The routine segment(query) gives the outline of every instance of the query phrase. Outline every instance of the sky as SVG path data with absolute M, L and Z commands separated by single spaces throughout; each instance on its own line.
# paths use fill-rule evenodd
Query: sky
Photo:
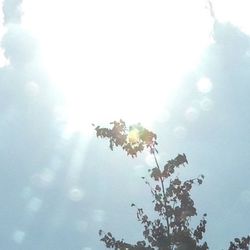
M 203 185 L 193 189 L 193 196 L 199 214 L 208 213 L 206 239 L 211 249 L 226 249 L 233 238 L 249 234 L 250 189 L 249 182 L 250 115 L 249 111 L 250 75 L 250 49 L 249 4 L 247 0 L 227 1 L 223 0 L 213 1 L 214 17 L 211 17 L 206 1 L 191 0 L 187 1 L 118 1 L 42 0 L 0 0 L 0 23 L 0 182 L 1 203 L 0 212 L 0 249 L 51 250 L 88 250 L 105 249 L 98 236 L 98 230 L 103 229 L 132 242 L 142 239 L 141 228 L 136 219 L 136 212 L 129 206 L 133 202 L 151 211 L 151 195 L 140 178 L 153 163 L 149 155 L 145 153 L 135 159 L 130 159 L 120 150 L 109 151 L 108 142 L 95 137 L 92 124 L 109 125 L 110 121 L 122 118 L 129 123 L 140 122 L 157 133 L 159 144 L 159 161 L 162 165 L 179 153 L 185 152 L 189 161 L 188 168 L 179 171 L 185 177 L 194 177 L 204 173 L 205 179 Z

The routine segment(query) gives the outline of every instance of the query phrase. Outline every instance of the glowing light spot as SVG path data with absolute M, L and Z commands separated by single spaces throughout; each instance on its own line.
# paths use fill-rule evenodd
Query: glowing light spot
M 197 109 L 193 107 L 189 107 L 186 111 L 185 113 L 185 117 L 188 121 L 193 122 L 197 120 L 199 116 L 199 113 Z
M 129 143 L 133 144 L 137 144 L 135 143 L 139 142 L 140 137 L 139 132 L 139 130 L 135 128 L 131 130 L 131 132 L 130 130 L 128 134 L 128 138 L 127 138 Z
M 213 86 L 213 85 L 209 78 L 203 78 L 199 80 L 197 84 L 197 86 L 198 90 L 202 93 L 208 93 L 212 90 Z
M 105 217 L 105 211 L 100 209 L 97 209 L 93 211 L 93 220 L 96 222 L 100 223 L 104 221 Z
M 42 200 L 36 197 L 33 197 L 29 202 L 27 207 L 29 211 L 34 212 L 35 212 L 39 211 L 42 205 Z
M 213 101 L 209 98 L 206 97 L 202 99 L 200 103 L 200 108 L 204 111 L 210 111 L 213 107 Z
M 24 231 L 20 230 L 16 230 L 13 234 L 13 241 L 14 239 L 15 243 L 20 244 L 24 241 L 26 234 Z
M 187 134 L 187 130 L 186 128 L 182 126 L 179 126 L 174 129 L 174 134 L 177 139 L 183 139 L 185 138 Z
M 82 200 L 85 194 L 86 193 L 82 192 L 84 191 L 76 187 L 72 188 L 69 192 L 69 196 L 70 200 L 75 201 L 73 202 L 78 202 Z
M 247 56 L 245 57 L 250 57 L 250 50 L 249 50 L 247 51 L 246 51 L 245 55 Z

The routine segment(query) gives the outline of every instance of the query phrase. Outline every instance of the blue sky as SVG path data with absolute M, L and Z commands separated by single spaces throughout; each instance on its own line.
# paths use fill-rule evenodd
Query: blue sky
M 93 135 L 91 123 L 107 124 L 112 120 L 122 118 L 131 122 L 141 122 L 155 131 L 159 138 L 159 160 L 161 164 L 180 153 L 186 152 L 190 165 L 181 173 L 186 177 L 193 177 L 202 174 L 206 175 L 204 184 L 194 190 L 193 195 L 200 214 L 208 213 L 207 240 L 211 249 L 226 249 L 231 239 L 249 234 L 250 189 L 249 180 L 250 116 L 249 112 L 250 74 L 250 42 L 246 1 L 217 1 L 214 5 L 217 21 L 211 18 L 204 2 L 198 1 L 153 4 L 146 1 L 129 1 L 125 4 L 117 1 L 83 3 L 79 1 L 30 1 L 6 0 L 1 2 L 2 6 L 0 33 L 1 40 L 0 63 L 0 164 L 1 173 L 0 249 L 75 250 L 87 250 L 104 249 L 97 236 L 100 228 L 113 232 L 119 237 L 133 241 L 139 240 L 141 226 L 137 223 L 135 213 L 129 204 L 134 202 L 150 210 L 151 197 L 141 179 L 152 161 L 146 153 L 136 159 L 129 159 L 121 150 L 110 151 L 107 142 L 96 139 Z

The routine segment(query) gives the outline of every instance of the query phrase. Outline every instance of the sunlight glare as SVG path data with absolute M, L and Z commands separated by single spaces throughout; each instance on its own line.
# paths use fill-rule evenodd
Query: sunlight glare
M 40 44 L 41 57 L 51 79 L 63 96 L 63 112 L 69 128 L 73 131 L 83 131 L 89 128 L 89 124 L 102 121 L 109 121 L 122 118 L 129 123 L 135 123 L 140 122 L 146 126 L 160 119 L 162 112 L 171 105 L 180 86 L 181 78 L 198 64 L 202 50 L 208 45 L 211 26 L 211 21 L 206 14 L 204 5 L 197 1 L 192 0 L 188 3 L 179 0 L 177 1 L 153 3 L 149 1 L 82 1 L 78 0 L 52 1 L 46 0 L 40 1 L 24 0 L 22 8 L 24 13 L 22 25 L 36 36 Z
M 128 135 L 127 139 L 128 137 L 128 142 L 132 144 L 135 144 L 139 142 L 140 138 L 140 131 L 138 129 L 134 128 L 133 129 L 129 131 Z
M 213 84 L 209 78 L 205 77 L 203 78 L 201 78 L 197 83 L 197 87 L 200 92 L 205 94 L 211 92 L 212 88 L 213 88 Z
M 246 33 L 246 34 L 250 35 L 250 30 L 249 26 L 250 18 L 249 12 L 250 6 L 250 1 L 246 0 L 233 0 L 229 1 L 225 0 L 211 0 L 212 3 L 215 11 L 215 15 L 217 19 L 221 22 L 229 22 L 238 27 L 241 31 Z

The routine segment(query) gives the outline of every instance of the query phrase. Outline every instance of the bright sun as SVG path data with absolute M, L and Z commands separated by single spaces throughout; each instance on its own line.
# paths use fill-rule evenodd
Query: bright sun
M 129 122 L 141 122 L 149 126 L 158 119 L 162 119 L 165 111 L 169 108 L 180 85 L 180 78 L 197 64 L 201 51 L 208 43 L 210 21 L 204 11 L 204 2 L 192 0 L 188 1 L 162 1 L 158 2 L 129 0 L 124 2 L 115 0 L 103 1 L 61 0 L 45 0 L 41 1 L 23 0 L 23 26 L 31 32 L 39 41 L 41 50 L 42 60 L 53 82 L 64 96 L 64 105 L 62 109 L 65 115 L 68 128 L 73 131 L 85 131 L 92 122 L 115 120 L 121 118 Z

